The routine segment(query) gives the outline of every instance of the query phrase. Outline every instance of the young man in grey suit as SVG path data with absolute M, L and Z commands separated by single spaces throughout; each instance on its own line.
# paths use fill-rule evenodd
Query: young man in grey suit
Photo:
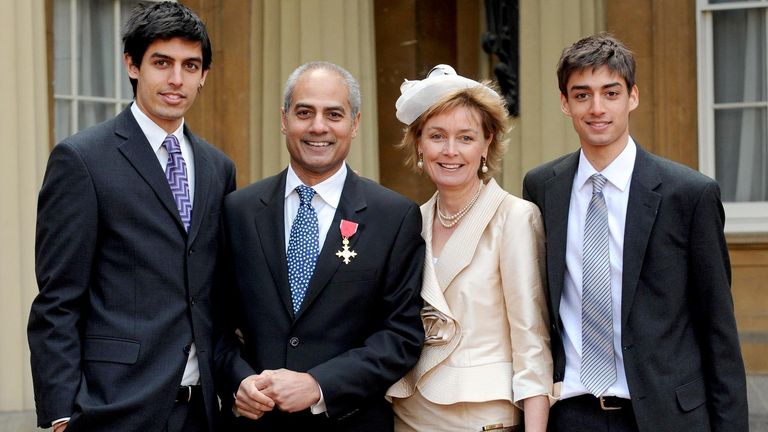
M 717 183 L 689 168 L 651 154 L 639 147 L 629 135 L 629 115 L 639 104 L 634 55 L 620 42 L 606 33 L 580 40 L 564 50 L 557 68 L 562 112 L 572 119 L 582 149 L 530 171 L 524 181 L 524 197 L 536 203 L 543 213 L 547 240 L 547 260 L 555 382 L 561 382 L 561 399 L 550 412 L 549 431 L 624 431 L 747 431 L 748 425 L 745 376 L 734 315 L 730 284 L 730 264 L 723 231 L 724 215 Z
M 39 198 L 36 240 L 36 272 L 40 292 L 32 304 L 28 332 L 39 426 L 70 431 L 213 431 L 218 405 L 212 382 L 212 314 L 210 292 L 216 279 L 220 210 L 224 195 L 235 189 L 235 166 L 224 154 L 192 133 L 183 120 L 202 87 L 211 63 L 211 47 L 205 26 L 193 12 L 177 2 L 161 2 L 134 9 L 123 31 L 124 60 L 136 100 L 117 117 L 61 141 L 51 153 Z
M 217 347 L 216 365 L 225 415 L 233 412 L 227 431 L 392 431 L 393 414 L 384 392 L 417 362 L 425 334 L 421 320 L 421 277 L 425 248 L 421 233 L 421 213 L 415 203 L 355 173 L 344 163 L 360 122 L 360 92 L 358 83 L 347 70 L 328 62 L 311 62 L 298 67 L 287 79 L 281 125 L 290 157 L 289 167 L 279 174 L 258 182 L 227 197 L 224 207 L 224 225 L 232 282 L 227 285 L 229 329 Z M 235 336 L 235 329 L 242 331 L 242 345 Z

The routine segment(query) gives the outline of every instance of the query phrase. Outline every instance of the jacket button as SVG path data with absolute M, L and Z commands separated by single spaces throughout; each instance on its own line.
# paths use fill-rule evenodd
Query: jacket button
M 298 346 L 300 342 L 299 338 L 295 337 L 291 337 L 289 341 L 289 343 L 292 347 L 296 347 Z
M 186 345 L 183 350 L 185 355 L 189 355 L 189 354 L 191 350 L 191 345 Z
M 193 248 L 192 250 L 191 248 L 188 252 L 188 256 L 191 256 L 194 252 Z
M 190 298 L 190 305 L 193 306 L 195 305 L 196 301 L 194 297 L 192 295 Z

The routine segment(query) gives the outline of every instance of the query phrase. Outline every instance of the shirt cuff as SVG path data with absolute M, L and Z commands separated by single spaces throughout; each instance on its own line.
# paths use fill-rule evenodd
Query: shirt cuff
M 60 423 L 67 422 L 72 418 L 70 417 L 65 417 L 63 418 L 62 418 L 52 421 L 52 426 L 54 426 Z
M 317 403 L 313 404 L 310 408 L 312 414 L 315 415 L 319 414 L 326 413 L 327 409 L 324 399 L 322 389 L 319 385 L 319 382 L 318 384 L 318 389 L 320 393 L 320 397 Z

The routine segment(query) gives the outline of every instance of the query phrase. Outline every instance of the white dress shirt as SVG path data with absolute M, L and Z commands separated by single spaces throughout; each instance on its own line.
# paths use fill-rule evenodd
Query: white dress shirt
M 566 359 L 565 373 L 561 393 L 561 399 L 590 393 L 580 381 L 582 342 L 582 276 L 584 227 L 587 210 L 592 194 L 592 184 L 589 178 L 597 172 L 582 153 L 572 187 L 568 219 L 566 255 L 566 266 L 563 290 L 559 312 L 562 322 L 562 335 Z M 613 318 L 613 339 L 617 379 L 607 390 L 604 395 L 629 398 L 629 391 L 623 364 L 623 357 L 621 347 L 621 313 L 624 236 L 628 199 L 637 149 L 631 136 L 624 150 L 600 173 L 607 178 L 603 191 L 608 211 L 610 270 Z
M 131 107 L 131 111 L 138 124 L 148 141 L 157 158 L 164 173 L 168 159 L 168 153 L 166 148 L 162 145 L 168 133 L 150 119 L 134 102 Z M 193 206 L 193 214 L 194 212 L 194 175 L 195 171 L 194 166 L 194 155 L 191 146 L 183 132 L 184 123 L 183 118 L 180 127 L 172 133 L 178 140 L 180 145 L 182 156 L 185 161 L 189 186 L 190 202 Z M 194 343 L 192 343 L 181 383 L 181 385 L 194 385 L 199 383 L 199 369 L 196 348 Z
M 316 193 L 312 200 L 312 205 L 318 217 L 319 251 L 322 251 L 325 239 L 330 229 L 335 229 L 331 225 L 340 200 L 347 174 L 346 164 L 342 164 L 341 168 L 330 177 L 322 182 L 312 186 Z M 303 184 L 289 163 L 286 180 L 284 217 L 285 239 L 285 247 L 287 252 L 291 228 L 294 220 L 297 215 L 300 202 L 299 196 L 295 188 Z
M 335 213 L 338 207 L 346 178 L 347 174 L 346 163 L 343 163 L 340 169 L 330 177 L 322 182 L 312 186 L 316 193 L 313 197 L 311 204 L 317 214 L 318 222 L 318 251 L 322 251 L 323 246 L 329 230 L 340 229 L 340 227 L 331 227 Z M 287 252 L 292 224 L 297 215 L 300 202 L 299 196 L 295 189 L 296 187 L 304 184 L 298 177 L 289 163 L 286 179 L 284 216 L 285 246 Z M 318 384 L 320 392 L 320 398 L 318 402 L 311 406 L 311 412 L 316 415 L 327 411 L 322 391 Z

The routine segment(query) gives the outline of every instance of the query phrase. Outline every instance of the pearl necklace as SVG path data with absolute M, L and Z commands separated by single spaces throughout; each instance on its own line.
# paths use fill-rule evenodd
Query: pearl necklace
M 457 225 L 473 206 L 479 197 L 483 184 L 481 180 L 477 191 L 470 201 L 461 209 L 456 213 L 452 215 L 445 215 L 440 209 L 440 197 L 438 192 L 436 200 L 436 206 L 438 218 L 441 225 L 446 228 L 451 228 Z

